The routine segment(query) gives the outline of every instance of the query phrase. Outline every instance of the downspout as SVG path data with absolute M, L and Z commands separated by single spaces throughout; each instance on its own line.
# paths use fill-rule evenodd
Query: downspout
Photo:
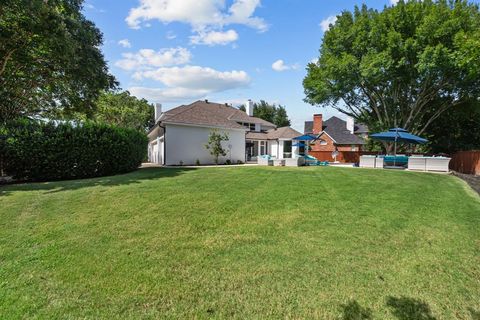
M 277 159 L 279 159 L 279 153 L 280 143 L 279 139 L 277 139 Z
M 164 129 L 164 134 L 163 151 L 163 165 L 166 165 L 166 127 L 161 125 L 159 121 L 159 127 Z
M 244 163 L 247 163 L 247 159 L 248 157 L 246 147 L 246 141 L 247 141 L 246 139 L 247 131 L 245 131 L 245 137 L 244 142 L 245 140 L 244 151 Z

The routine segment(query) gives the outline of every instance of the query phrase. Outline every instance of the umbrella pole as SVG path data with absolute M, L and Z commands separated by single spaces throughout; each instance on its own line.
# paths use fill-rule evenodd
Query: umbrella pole
M 398 127 L 396 130 L 396 134 L 394 142 L 394 168 L 396 165 L 396 157 L 397 143 L 398 131 Z

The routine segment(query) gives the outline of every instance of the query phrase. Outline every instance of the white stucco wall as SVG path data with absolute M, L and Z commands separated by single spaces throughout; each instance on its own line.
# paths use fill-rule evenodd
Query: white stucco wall
M 279 140 L 278 155 L 279 159 L 283 159 L 283 140 Z
M 177 165 L 182 161 L 184 165 L 194 165 L 197 159 L 203 164 L 214 164 L 214 158 L 204 146 L 208 141 L 209 135 L 212 128 L 169 124 L 165 124 L 166 128 L 165 136 L 166 146 L 165 156 L 166 158 L 166 165 Z M 229 136 L 229 140 L 222 143 L 225 150 L 227 150 L 227 156 L 219 158 L 219 163 L 224 163 L 227 159 L 231 159 L 232 163 L 236 163 L 238 159 L 243 162 L 245 161 L 245 130 L 217 129 L 221 132 L 226 132 Z M 231 144 L 231 150 L 227 147 Z

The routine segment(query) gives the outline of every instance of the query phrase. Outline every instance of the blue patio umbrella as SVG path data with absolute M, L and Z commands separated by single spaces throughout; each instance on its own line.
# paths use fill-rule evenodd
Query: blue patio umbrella
M 293 140 L 304 141 L 309 141 L 318 139 L 316 137 L 311 135 L 306 134 L 298 137 L 293 138 Z
M 428 140 L 415 135 L 411 134 L 406 130 L 401 128 L 393 128 L 388 131 L 374 134 L 370 135 L 371 138 L 377 140 L 388 141 L 401 142 L 415 144 L 423 144 L 429 141 Z
M 394 141 L 394 154 L 396 157 L 397 142 L 400 142 L 412 144 L 423 144 L 429 141 L 428 140 L 415 135 L 411 134 L 406 130 L 402 128 L 393 128 L 388 131 L 369 135 L 370 138 L 383 141 Z M 394 166 L 395 164 L 395 157 L 394 159 Z
M 300 142 L 301 141 L 312 141 L 317 139 L 317 137 L 312 135 L 304 134 L 306 135 L 299 136 L 292 139 L 293 140 L 299 141 L 297 144 L 299 146 L 307 147 L 308 146 Z M 308 154 L 308 148 L 305 149 L 305 154 Z

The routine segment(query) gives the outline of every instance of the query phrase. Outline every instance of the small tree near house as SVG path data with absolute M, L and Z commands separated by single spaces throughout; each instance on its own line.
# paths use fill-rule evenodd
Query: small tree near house
M 219 156 L 226 156 L 227 152 L 222 146 L 221 143 L 223 141 L 228 141 L 229 137 L 227 133 L 220 133 L 217 129 L 213 129 L 210 133 L 208 142 L 209 143 L 205 144 L 205 148 L 210 151 L 210 153 L 214 158 L 215 165 L 216 164 L 218 164 L 218 160 Z

